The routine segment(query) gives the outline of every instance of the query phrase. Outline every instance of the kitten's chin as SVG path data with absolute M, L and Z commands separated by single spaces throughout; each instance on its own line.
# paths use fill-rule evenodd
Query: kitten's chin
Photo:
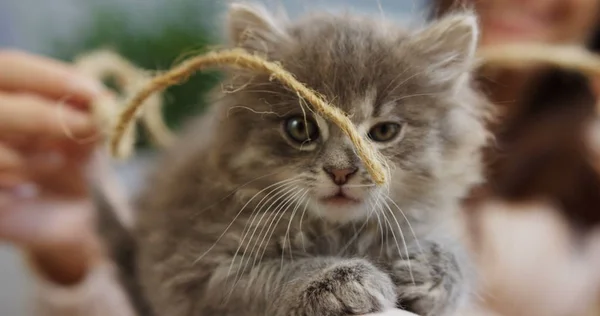
M 311 210 L 316 215 L 330 222 L 337 223 L 345 223 L 359 221 L 366 219 L 369 215 L 369 209 L 365 202 L 344 198 L 333 197 L 333 198 L 319 200 L 313 203 Z

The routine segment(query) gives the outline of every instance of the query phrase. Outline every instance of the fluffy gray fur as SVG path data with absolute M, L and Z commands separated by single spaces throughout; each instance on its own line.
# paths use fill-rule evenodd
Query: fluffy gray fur
M 293 92 L 267 76 L 243 71 L 229 71 L 210 111 L 192 126 L 163 160 L 140 199 L 138 231 L 140 279 L 157 315 L 181 316 L 220 315 L 359 315 L 396 306 L 423 315 L 449 315 L 469 295 L 469 265 L 453 230 L 459 202 L 473 184 L 481 181 L 480 150 L 486 139 L 484 124 L 485 102 L 471 86 L 470 71 L 473 65 L 477 38 L 477 20 L 469 13 L 450 16 L 419 30 L 406 30 L 384 21 L 348 14 L 311 14 L 293 22 L 275 17 L 259 6 L 233 4 L 227 14 L 231 43 L 281 63 L 287 70 L 346 112 L 365 135 L 378 122 L 393 122 L 403 127 L 394 139 L 374 145 L 387 160 L 392 181 L 385 187 L 375 186 L 348 140 L 336 126 L 321 118 Z M 313 141 L 298 145 L 286 134 L 284 121 L 295 114 L 318 124 L 319 136 Z M 323 199 L 341 189 L 324 170 L 358 169 L 342 187 L 355 203 L 327 203 Z

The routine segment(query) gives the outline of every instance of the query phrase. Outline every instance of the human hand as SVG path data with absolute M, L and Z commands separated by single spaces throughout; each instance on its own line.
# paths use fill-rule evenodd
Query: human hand
M 88 110 L 91 100 L 105 93 L 102 84 L 80 74 L 70 66 L 54 60 L 21 52 L 0 50 L 0 132 L 0 239 L 20 246 L 28 252 L 37 269 L 56 282 L 72 283 L 85 274 L 85 270 L 99 250 L 93 228 L 93 209 L 90 201 L 86 176 L 86 168 L 95 147 L 93 140 L 96 130 Z

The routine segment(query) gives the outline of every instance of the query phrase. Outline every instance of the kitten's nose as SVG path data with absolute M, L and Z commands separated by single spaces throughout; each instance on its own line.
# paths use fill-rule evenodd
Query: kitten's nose
M 335 184 L 339 185 L 343 185 L 347 183 L 351 176 L 357 172 L 358 168 L 355 167 L 349 168 L 338 169 L 334 168 L 324 167 L 325 172 L 329 175 Z

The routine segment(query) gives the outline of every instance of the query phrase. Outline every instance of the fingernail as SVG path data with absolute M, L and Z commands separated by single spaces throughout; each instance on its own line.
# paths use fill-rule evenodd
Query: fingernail
M 78 132 L 90 130 L 93 126 L 92 120 L 91 120 L 90 116 L 84 113 L 80 112 L 76 110 L 68 110 L 64 112 L 64 117 L 63 115 L 64 122 L 72 132 L 78 133 Z
M 106 93 L 106 88 L 102 83 L 95 80 L 84 77 L 79 77 L 74 80 L 72 85 L 74 90 L 77 90 L 84 93 L 89 95 L 98 96 L 102 95 Z

